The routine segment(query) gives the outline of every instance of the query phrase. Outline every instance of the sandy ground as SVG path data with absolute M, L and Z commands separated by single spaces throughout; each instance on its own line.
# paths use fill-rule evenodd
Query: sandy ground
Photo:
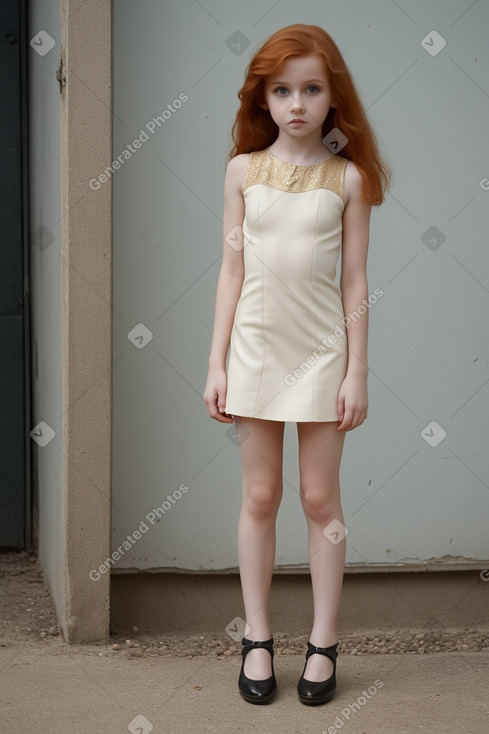
M 270 732 L 314 732 L 318 734 L 410 734 L 416 732 L 439 734 L 485 733 L 489 711 L 487 688 L 489 677 L 489 632 L 462 630 L 459 635 L 447 635 L 446 648 L 441 634 L 430 640 L 405 630 L 398 638 L 368 637 L 342 641 L 337 670 L 338 686 L 334 699 L 321 707 L 306 707 L 297 700 L 296 685 L 303 668 L 304 641 L 279 638 L 282 652 L 274 658 L 279 690 L 276 700 L 266 706 L 252 706 L 241 699 L 236 688 L 240 664 L 240 644 L 211 634 L 206 638 L 152 637 L 133 629 L 129 645 L 123 635 L 113 635 L 109 644 L 72 646 L 65 643 L 57 627 L 54 609 L 35 557 L 26 553 L 0 555 L 0 666 L 2 671 L 0 731 L 35 734 L 133 732 L 137 734 L 185 732 L 234 732 L 266 734 Z M 362 655 L 362 646 L 373 652 Z

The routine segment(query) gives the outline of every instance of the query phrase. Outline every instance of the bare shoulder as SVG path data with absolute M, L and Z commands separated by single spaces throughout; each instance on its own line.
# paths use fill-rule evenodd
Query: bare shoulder
M 227 170 L 246 170 L 248 163 L 250 155 L 249 153 L 242 153 L 244 154 L 239 154 L 235 156 L 228 162 L 227 166 Z
M 348 160 L 345 168 L 344 181 L 344 189 L 345 203 L 351 200 L 358 200 L 362 197 L 363 183 L 360 171 L 353 161 Z
M 232 183 L 234 185 L 241 188 L 245 181 L 250 154 L 248 153 L 244 153 L 242 154 L 238 154 L 229 161 L 226 167 L 226 176 Z

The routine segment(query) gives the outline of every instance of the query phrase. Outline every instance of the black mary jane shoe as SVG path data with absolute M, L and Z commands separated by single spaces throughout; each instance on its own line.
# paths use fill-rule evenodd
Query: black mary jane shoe
M 306 653 L 306 661 L 302 675 L 298 683 L 297 688 L 300 701 L 305 704 L 310 705 L 317 705 L 325 703 L 333 697 L 336 687 L 336 675 L 337 643 L 328 647 L 317 647 L 308 642 L 308 649 Z M 332 661 L 334 666 L 332 675 L 324 681 L 315 682 L 305 679 L 304 675 L 309 657 L 316 653 L 325 655 Z
M 264 704 L 270 702 L 274 696 L 277 690 L 277 685 L 274 671 L 273 660 L 274 655 L 273 644 L 273 637 L 266 641 L 251 641 L 243 636 L 242 641 L 243 648 L 242 651 L 242 664 L 238 682 L 238 686 L 241 696 L 248 702 L 256 704 Z M 244 667 L 246 656 L 254 648 L 264 648 L 271 654 L 272 676 L 266 679 L 260 680 L 254 680 L 247 677 L 244 673 Z

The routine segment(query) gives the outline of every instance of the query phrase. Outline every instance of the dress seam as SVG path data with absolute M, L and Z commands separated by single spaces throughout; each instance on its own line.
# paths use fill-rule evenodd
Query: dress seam
M 304 191 L 291 191 L 286 188 L 281 188 L 260 182 L 256 182 L 251 184 L 244 189 L 243 187 L 243 194 L 247 191 L 256 186 L 262 186 L 278 191 L 296 196 L 304 193 L 308 193 L 312 191 L 326 191 L 331 194 L 338 198 L 344 206 L 344 197 L 343 197 L 334 191 L 325 186 L 319 186 L 315 188 L 308 189 Z
M 313 238 L 313 252 L 311 274 L 311 283 L 312 307 L 314 318 L 314 324 L 315 344 L 318 344 L 317 322 L 316 299 L 314 277 L 316 256 L 317 254 L 317 246 L 316 248 L 319 214 L 319 197 L 317 198 L 316 215 L 316 219 Z M 312 406 L 314 418 L 316 421 L 316 362 L 313 366 L 312 385 Z
M 265 354 L 266 350 L 265 329 L 265 297 L 266 295 L 265 288 L 264 267 L 263 258 L 258 258 L 261 264 L 262 294 L 262 340 L 263 344 L 262 355 L 262 362 L 256 395 L 253 413 L 256 415 L 257 411 L 257 407 L 260 395 L 263 378 L 263 374 L 265 366 Z M 263 243 L 263 235 L 260 221 L 259 206 L 259 202 L 258 200 L 256 211 L 256 221 L 260 231 L 260 241 Z M 257 256 L 256 252 L 254 254 L 256 258 Z M 263 244 L 262 245 L 262 249 L 263 251 Z M 262 257 L 264 253 L 262 252 Z

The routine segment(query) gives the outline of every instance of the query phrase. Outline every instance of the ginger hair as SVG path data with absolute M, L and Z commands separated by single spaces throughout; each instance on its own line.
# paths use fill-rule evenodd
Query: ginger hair
M 278 74 L 287 60 L 293 57 L 308 55 L 318 56 L 323 62 L 327 80 L 337 106 L 330 109 L 323 124 L 322 133 L 323 139 L 333 128 L 338 128 L 349 140 L 341 150 L 341 155 L 356 164 L 362 177 L 362 200 L 373 205 L 381 204 L 389 184 L 390 172 L 381 158 L 376 138 L 367 118 L 363 105 L 350 72 L 336 44 L 325 30 L 316 25 L 294 24 L 281 29 L 273 34 L 253 56 L 246 70 L 244 83 L 238 94 L 240 104 L 231 134 L 234 145 L 229 153 L 229 159 L 241 154 L 264 149 L 277 139 L 278 127 L 267 110 L 259 106 L 265 103 L 264 91 L 267 80 Z

